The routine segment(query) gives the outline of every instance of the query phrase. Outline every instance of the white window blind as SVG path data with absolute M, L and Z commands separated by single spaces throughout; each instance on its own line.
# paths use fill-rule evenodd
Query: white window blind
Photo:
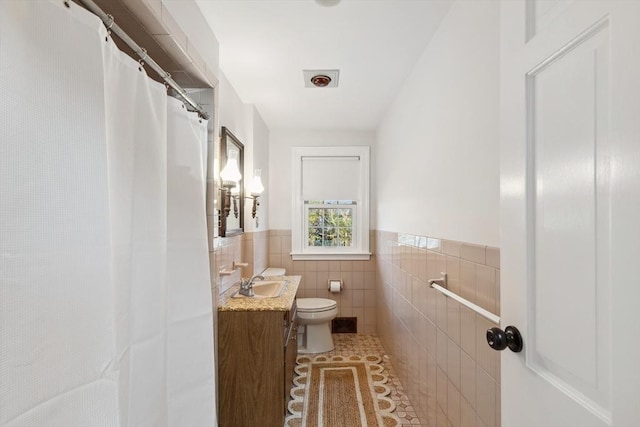
M 317 200 L 358 200 L 360 183 L 360 156 L 340 156 L 312 157 L 306 156 L 302 158 L 302 198 L 304 201 Z

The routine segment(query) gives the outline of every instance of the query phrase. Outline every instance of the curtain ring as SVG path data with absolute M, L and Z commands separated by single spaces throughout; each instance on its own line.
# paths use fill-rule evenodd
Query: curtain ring
M 106 29 L 110 32 L 111 28 L 115 22 L 115 21 L 114 17 L 110 14 L 107 14 L 108 19 L 109 17 L 109 22 L 107 26 L 106 25 Z
M 138 54 L 140 57 L 139 62 L 143 62 L 146 59 L 147 55 L 147 51 L 145 48 L 141 48 L 139 53 Z
M 142 71 L 142 69 L 144 66 L 145 65 L 144 60 L 147 56 L 147 52 L 145 48 L 141 48 L 138 54 L 140 57 L 139 61 L 138 59 L 139 65 L 139 71 Z
M 112 34 L 111 27 L 114 25 L 115 21 L 114 17 L 110 14 L 106 14 L 107 18 L 109 18 L 108 24 L 107 22 L 104 22 L 107 31 L 107 35 L 105 38 L 105 42 L 108 42 L 109 40 L 109 36 Z
M 164 81 L 164 84 L 168 92 L 170 90 L 171 86 L 169 83 L 169 80 L 171 80 L 171 75 L 169 72 L 165 72 L 165 75 L 163 76 L 162 77 Z

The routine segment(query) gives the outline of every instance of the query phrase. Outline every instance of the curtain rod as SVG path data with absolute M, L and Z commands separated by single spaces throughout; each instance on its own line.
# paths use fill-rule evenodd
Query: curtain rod
M 105 12 L 91 0 L 75 0 L 83 5 L 102 20 L 107 29 L 114 33 L 124 42 L 147 64 L 164 80 L 167 85 L 174 89 L 181 98 L 187 103 L 205 120 L 209 120 L 209 114 L 203 110 L 201 106 L 190 98 L 184 89 L 175 82 L 171 77 L 170 73 L 164 71 L 152 58 L 148 56 L 146 50 L 138 45 L 134 40 L 129 37 L 123 29 L 116 24 L 113 17 Z M 69 0 L 65 0 L 66 4 Z

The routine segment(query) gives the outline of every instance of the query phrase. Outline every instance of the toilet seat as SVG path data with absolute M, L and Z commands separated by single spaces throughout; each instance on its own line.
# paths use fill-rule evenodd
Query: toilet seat
M 336 301 L 324 298 L 298 298 L 297 301 L 297 308 L 299 312 L 312 313 L 327 311 L 334 309 L 337 305 Z

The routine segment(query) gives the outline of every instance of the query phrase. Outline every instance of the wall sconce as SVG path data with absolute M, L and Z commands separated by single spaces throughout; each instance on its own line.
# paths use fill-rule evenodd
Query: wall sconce
M 230 191 L 233 204 L 233 209 L 234 217 L 237 218 L 239 213 L 238 210 L 238 203 L 239 195 L 240 191 L 239 186 L 236 182 L 236 186 L 232 187 Z
M 261 178 L 261 169 L 255 169 L 253 179 L 249 188 L 249 193 L 250 191 L 251 196 L 247 197 L 253 199 L 252 214 L 252 218 L 256 218 L 257 207 L 259 206 L 258 197 L 263 193 L 264 189 Z
M 225 227 L 226 221 L 231 209 L 231 200 L 232 194 L 238 187 L 238 182 L 242 177 L 238 167 L 238 150 L 231 149 L 228 153 L 228 158 L 227 163 L 220 173 L 221 185 L 221 217 L 222 227 Z M 238 216 L 237 209 L 237 194 L 234 198 L 234 213 L 236 217 Z

